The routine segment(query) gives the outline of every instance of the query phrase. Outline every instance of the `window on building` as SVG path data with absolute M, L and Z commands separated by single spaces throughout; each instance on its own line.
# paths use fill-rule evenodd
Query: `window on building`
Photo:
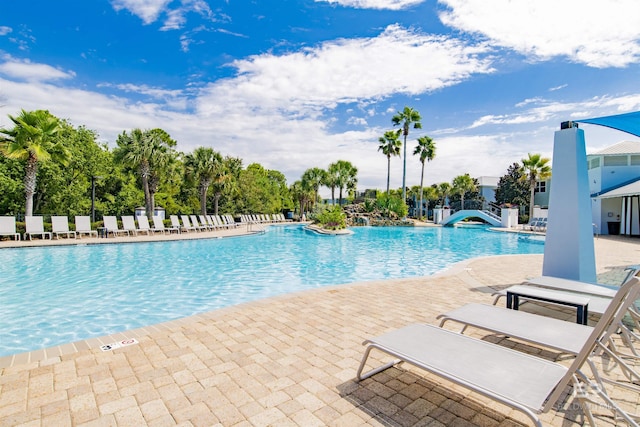
M 628 156 L 624 155 L 618 155 L 614 156 L 605 156 L 604 159 L 604 166 L 627 166 L 628 164 Z
M 589 160 L 588 167 L 590 169 L 592 169 L 600 167 L 600 157 L 596 157 Z
M 640 165 L 640 155 L 631 155 L 630 158 L 630 164 L 633 165 Z
M 536 193 L 545 193 L 546 191 L 546 181 L 540 181 L 536 183 L 535 192 Z

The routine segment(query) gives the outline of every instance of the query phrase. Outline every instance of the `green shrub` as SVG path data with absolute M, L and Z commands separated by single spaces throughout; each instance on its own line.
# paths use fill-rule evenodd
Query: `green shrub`
M 346 216 L 343 211 L 341 207 L 336 205 L 328 208 L 325 210 L 317 214 L 316 220 L 323 228 L 333 230 L 343 229 L 346 228 Z
M 383 212 L 387 212 L 387 211 L 395 213 L 399 218 L 403 218 L 407 216 L 408 212 L 408 208 L 406 204 L 402 201 L 401 197 L 397 195 L 392 195 L 388 196 L 383 193 L 378 196 L 377 202 L 379 207 Z

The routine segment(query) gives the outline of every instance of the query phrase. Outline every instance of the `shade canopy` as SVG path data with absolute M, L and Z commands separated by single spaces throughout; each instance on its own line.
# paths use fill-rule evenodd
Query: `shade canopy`
M 636 181 L 628 184 L 614 189 L 603 193 L 596 197 L 603 199 L 608 198 L 622 197 L 629 196 L 640 195 L 640 180 Z
M 640 137 L 640 111 L 634 112 L 617 115 L 607 116 L 589 119 L 575 120 L 575 122 L 591 124 L 603 126 L 618 130 Z

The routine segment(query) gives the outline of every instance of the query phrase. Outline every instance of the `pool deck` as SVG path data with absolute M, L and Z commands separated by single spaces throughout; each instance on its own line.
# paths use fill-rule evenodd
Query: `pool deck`
M 0 359 L 0 426 L 141 426 L 359 426 L 500 426 L 531 425 L 527 418 L 518 412 L 406 364 L 389 369 L 357 384 L 353 379 L 363 353 L 362 340 L 414 322 L 437 324 L 435 316 L 469 302 L 492 302 L 491 291 L 541 274 L 542 255 L 512 255 L 478 258 L 459 263 L 444 273 L 428 277 L 370 282 L 327 287 L 252 302 L 87 342 L 71 344 L 57 355 L 42 351 Z M 597 268 L 601 282 L 618 283 L 624 275 L 623 267 L 640 263 L 640 239 L 602 237 L 595 239 Z M 569 393 L 556 409 L 540 416 L 546 426 L 577 426 L 586 421 Z M 566 356 L 473 329 L 469 334 L 567 364 Z M 636 413 L 640 408 L 640 393 L 620 390 L 613 397 L 626 409 Z M 523 308 L 573 320 L 575 313 L 527 304 Z M 616 426 L 608 411 L 593 405 L 599 425 Z M 138 343 L 104 352 L 99 345 L 134 338 Z M 370 363 L 387 361 L 380 353 L 373 352 Z

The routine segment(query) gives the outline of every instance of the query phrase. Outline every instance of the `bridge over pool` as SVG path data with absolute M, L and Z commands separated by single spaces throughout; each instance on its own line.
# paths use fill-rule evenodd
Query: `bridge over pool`
M 451 226 L 457 222 L 461 221 L 468 218 L 479 218 L 490 224 L 490 225 L 499 227 L 502 225 L 501 218 L 489 211 L 485 210 L 462 210 L 457 212 L 450 216 L 441 223 L 442 226 Z

